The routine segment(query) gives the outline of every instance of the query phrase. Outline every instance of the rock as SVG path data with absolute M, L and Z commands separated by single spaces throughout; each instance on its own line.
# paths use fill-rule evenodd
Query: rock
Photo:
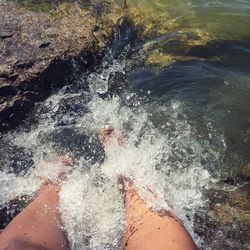
M 208 215 L 211 219 L 222 223 L 226 223 L 234 221 L 235 222 L 237 221 L 244 222 L 248 221 L 250 224 L 250 205 L 249 201 L 250 189 L 250 184 L 246 184 L 235 188 L 232 191 L 231 189 L 227 190 L 210 190 L 208 194 L 210 201 L 210 210 L 208 211 Z
M 76 0 L 69 3 L 58 3 L 57 8 L 51 12 L 31 11 L 31 9 L 24 8 L 13 1 L 7 0 L 0 0 L 0 66 L 0 132 L 10 129 L 18 125 L 36 101 L 42 100 L 50 94 L 52 89 L 74 81 L 78 75 L 88 68 L 93 66 L 99 57 L 98 53 L 106 44 L 109 36 L 112 31 L 111 27 L 114 26 L 114 22 L 107 22 L 103 21 L 102 16 L 106 18 L 106 14 L 112 10 L 112 8 L 104 7 L 104 1 L 100 2 L 102 7 L 98 14 L 93 8 L 83 9 Z M 98 27 L 99 32 L 92 32 Z M 17 118 L 12 119 L 13 115 Z
M 0 67 L 0 77 L 8 78 L 8 77 L 14 73 L 14 71 L 9 65 L 5 64 L 1 64 Z
M 211 249 L 220 250 L 225 249 L 229 250 L 240 249 L 248 249 L 247 246 L 249 242 L 249 235 L 246 233 L 250 230 L 249 222 L 236 222 L 232 221 L 228 223 L 222 223 L 217 221 L 212 220 L 205 214 L 196 215 L 195 222 L 195 231 L 201 238 L 203 242 L 199 249 L 203 250 Z
M 1 85 L 0 83 L 0 96 L 4 96 L 15 95 L 17 92 L 16 88 L 12 85 L 8 84 L 3 84 Z
M 22 195 L 24 196 L 16 197 L 16 198 L 11 200 L 7 203 L 0 206 L 0 230 L 3 230 L 14 217 L 19 213 L 31 202 L 32 198 L 33 197 L 26 195 Z
M 250 162 L 249 162 L 243 166 L 241 172 L 242 177 L 245 179 L 250 180 Z
M 6 140 L 1 140 L 0 155 L 1 155 L 0 164 L 0 171 L 4 171 L 6 173 L 12 173 L 16 175 L 21 176 L 25 175 L 34 165 L 34 160 L 33 162 L 32 156 L 33 156 L 31 151 L 25 149 L 25 147 L 19 146 L 16 145 L 9 140 L 8 139 Z
M 12 33 L 7 31 L 4 31 L 0 33 L 0 39 L 3 39 L 10 38 L 14 35 Z
M 195 231 L 204 241 L 204 249 L 246 249 L 246 243 L 250 241 L 250 237 L 247 233 L 250 229 L 250 205 L 249 201 L 250 189 L 250 183 L 234 188 L 226 188 L 226 186 L 222 189 L 213 189 L 207 191 L 207 195 L 210 201 L 210 205 L 208 211 L 200 212 L 196 214 L 195 223 Z
M 233 176 L 231 176 L 227 177 L 224 181 L 224 183 L 230 183 L 230 181 L 232 185 L 245 183 L 250 181 L 250 162 L 246 162 L 248 163 L 243 164 L 237 168 Z
M 38 99 L 37 96 L 40 94 L 38 92 L 32 91 L 26 91 L 23 93 L 24 97 L 26 97 L 28 100 L 33 101 L 34 101 Z
M 33 105 L 34 103 L 21 94 L 17 94 L 12 96 L 7 99 L 4 100 L 3 103 L 0 103 L 0 121 L 1 119 L 0 128 L 0 132 L 1 130 L 3 131 L 7 129 L 5 128 L 10 128 L 15 126 L 17 122 L 25 118 L 27 113 Z

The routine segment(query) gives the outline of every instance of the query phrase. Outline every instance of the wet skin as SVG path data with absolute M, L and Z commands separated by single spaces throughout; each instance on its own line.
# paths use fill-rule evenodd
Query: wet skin
M 124 195 L 126 221 L 122 247 L 126 250 L 190 250 L 197 249 L 195 244 L 185 228 L 177 218 L 165 211 L 160 213 L 150 210 L 139 195 L 133 182 L 126 177 L 120 176 L 119 181 L 123 186 L 122 191 Z M 33 202 L 29 205 L 19 214 L 13 219 L 0 235 L 0 250 L 8 249 L 11 250 L 37 250 L 41 249 L 52 250 L 68 250 L 69 246 L 66 234 L 62 229 L 62 224 L 58 207 L 60 186 L 51 182 L 46 182 L 41 189 Z M 106 127 L 101 130 L 100 139 L 104 146 L 109 140 L 110 135 L 117 136 L 118 145 L 122 146 L 125 140 L 123 139 L 121 134 L 118 136 L 113 133 L 113 128 Z M 62 165 L 70 165 L 73 163 L 64 158 L 58 158 Z M 63 170 L 58 176 L 59 180 L 65 177 Z

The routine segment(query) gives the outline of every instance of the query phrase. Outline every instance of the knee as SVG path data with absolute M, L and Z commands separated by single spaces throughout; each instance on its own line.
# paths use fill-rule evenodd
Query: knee
M 37 243 L 33 242 L 32 241 L 21 236 L 13 236 L 4 242 L 0 248 L 0 250 L 18 250 L 22 249 L 33 250 L 47 250 L 48 248 Z

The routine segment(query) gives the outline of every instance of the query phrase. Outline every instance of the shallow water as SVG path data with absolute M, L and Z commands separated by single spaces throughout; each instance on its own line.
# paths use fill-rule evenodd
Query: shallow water
M 127 0 L 127 6 L 130 8 L 135 8 L 138 13 L 142 13 L 148 15 L 147 17 L 156 16 L 161 20 L 160 18 L 167 21 L 167 23 L 162 22 L 156 23 L 160 30 L 166 24 L 170 26 L 173 22 L 180 24 L 179 29 L 183 29 L 188 27 L 201 29 L 210 33 L 211 35 L 220 39 L 240 39 L 249 37 L 249 26 L 250 22 L 249 13 L 250 8 L 248 0 L 209 0 L 211 1 L 203 0 L 189 0 L 185 1 L 177 0 L 172 1 L 164 0 L 155 0 L 157 1 L 145 0 L 140 1 L 138 0 L 131 1 Z M 122 1 L 118 0 L 121 5 Z
M 206 237 L 197 234 L 195 228 L 195 215 L 200 211 L 207 211 L 209 202 L 206 192 L 222 179 L 236 176 L 240 166 L 249 161 L 250 135 L 250 71 L 248 66 L 249 60 L 250 44 L 248 39 L 249 13 L 250 2 L 246 1 L 168 1 L 139 1 L 127 2 L 129 9 L 135 6 L 138 12 L 150 14 L 154 20 L 175 20 L 179 24 L 168 29 L 160 29 L 159 23 L 149 29 L 158 29 L 158 32 L 149 32 L 144 36 L 137 36 L 133 24 L 124 21 L 99 66 L 92 72 L 82 72 L 77 81 L 54 92 L 46 101 L 37 105 L 27 121 L 17 129 L 1 136 L 1 144 L 0 205 L 22 194 L 34 194 L 42 183 L 37 177 L 41 175 L 52 179 L 57 175 L 56 167 L 49 164 L 44 168 L 40 163 L 58 154 L 70 153 L 75 160 L 74 169 L 63 184 L 60 194 L 60 207 L 72 249 L 120 249 L 124 218 L 122 198 L 117 185 L 117 176 L 121 174 L 133 179 L 142 197 L 146 200 L 147 204 L 157 210 L 161 208 L 169 209 L 180 217 L 200 248 L 211 249 L 212 242 L 206 241 Z M 182 50 L 182 44 L 168 43 L 178 32 L 197 28 L 209 33 L 210 39 L 206 43 L 191 47 L 190 51 Z M 105 153 L 100 143 L 98 135 L 101 127 L 107 123 L 112 124 L 116 130 L 125 132 L 129 137 L 125 147 L 109 147 Z M 145 63 L 144 53 L 151 53 L 151 48 L 145 52 L 144 47 L 149 41 L 163 53 L 173 55 L 179 50 L 183 60 L 176 60 L 167 65 L 155 65 Z M 218 231 L 214 236 L 214 241 L 221 239 L 228 243 L 225 249 L 235 249 L 230 235 L 223 235 Z M 158 195 L 155 201 L 149 189 Z M 136 25 L 140 26 L 141 18 L 135 20 Z M 223 227 L 231 232 L 235 229 Z

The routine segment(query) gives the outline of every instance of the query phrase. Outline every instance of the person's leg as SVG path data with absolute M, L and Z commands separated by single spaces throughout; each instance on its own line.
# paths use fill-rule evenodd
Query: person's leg
M 60 189 L 59 185 L 51 183 L 47 183 L 42 187 L 34 201 L 29 204 L 25 209 L 14 218 L 0 234 L 0 250 L 4 249 L 17 250 L 37 250 L 41 249 L 56 250 L 64 250 L 69 249 L 67 238 L 62 229 L 62 225 L 58 208 L 58 204 L 59 198 L 58 193 Z M 70 163 L 63 158 L 59 159 L 62 165 L 66 165 Z M 63 172 L 59 173 L 62 177 Z
M 197 249 L 192 239 L 180 220 L 165 211 L 161 211 L 160 213 L 150 210 L 145 203 L 141 198 L 132 182 L 130 181 L 129 187 L 125 187 L 125 204 L 126 222 L 123 245 L 125 250 L 172 250 L 190 250 Z
M 191 237 L 181 222 L 166 211 L 162 211 L 159 213 L 150 210 L 139 195 L 132 181 L 124 177 L 119 177 L 120 181 L 122 182 L 124 187 L 123 189 L 125 204 L 125 212 L 126 222 L 123 243 L 123 249 L 128 250 L 192 250 L 197 248 Z M 115 136 L 113 133 L 113 129 L 109 127 L 105 127 L 101 132 L 100 136 L 103 144 L 104 145 L 109 142 L 109 137 Z M 118 138 L 118 144 L 121 144 L 121 138 Z

